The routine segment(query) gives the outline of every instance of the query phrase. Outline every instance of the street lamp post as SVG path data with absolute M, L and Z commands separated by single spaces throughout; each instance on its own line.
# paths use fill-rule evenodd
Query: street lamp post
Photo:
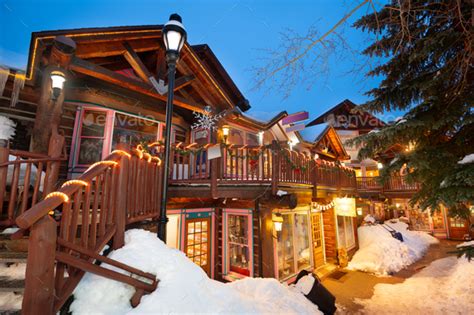
M 168 188 L 168 183 L 170 163 L 171 128 L 172 124 L 174 89 L 174 85 L 176 69 L 176 64 L 179 58 L 180 51 L 182 48 L 186 39 L 186 33 L 181 17 L 177 14 L 172 14 L 169 20 L 163 28 L 163 38 L 166 50 L 166 61 L 168 65 L 168 92 L 166 114 L 165 147 L 164 155 L 162 195 L 159 220 L 158 223 L 158 237 L 164 242 L 166 242 L 166 227 L 168 220 L 166 213 Z

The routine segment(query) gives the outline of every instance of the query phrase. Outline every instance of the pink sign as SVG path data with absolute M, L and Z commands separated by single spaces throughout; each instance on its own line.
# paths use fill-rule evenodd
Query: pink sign
M 302 111 L 297 113 L 289 115 L 282 119 L 282 124 L 285 125 L 308 119 L 309 117 L 309 113 L 306 111 Z

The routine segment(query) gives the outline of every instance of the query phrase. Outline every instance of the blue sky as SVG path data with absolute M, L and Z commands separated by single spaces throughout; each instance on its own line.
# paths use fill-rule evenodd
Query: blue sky
M 323 33 L 361 1 L 335 0 L 315 0 L 301 1 L 297 0 L 223 1 L 171 1 L 133 0 L 98 1 L 88 0 L 77 1 L 67 0 L 0 0 L 0 64 L 23 68 L 26 64 L 31 33 L 35 31 L 89 27 L 160 24 L 166 23 L 170 14 L 175 12 L 181 15 L 188 32 L 188 41 L 192 44 L 207 43 L 214 52 L 242 92 L 249 100 L 252 107 L 250 114 L 260 118 L 268 118 L 282 110 L 293 112 L 304 110 L 310 111 L 310 117 L 314 117 L 347 98 L 358 104 L 368 99 L 363 93 L 378 84 L 377 79 L 365 78 L 364 72 L 348 73 L 352 68 L 355 57 L 348 54 L 340 59 L 330 61 L 330 74 L 317 82 L 308 89 L 304 86 L 293 91 L 290 97 L 284 99 L 279 91 L 254 90 L 251 67 L 261 63 L 262 49 L 276 48 L 280 41 L 280 32 L 288 28 L 303 34 L 312 25 Z M 352 48 L 360 50 L 367 44 L 367 35 L 357 30 L 347 27 L 344 34 Z M 370 9 L 365 6 L 348 20 L 349 25 Z

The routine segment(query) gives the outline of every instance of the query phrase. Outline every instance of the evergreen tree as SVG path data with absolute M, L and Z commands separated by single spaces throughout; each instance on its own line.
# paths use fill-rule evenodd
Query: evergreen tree
M 377 12 L 363 16 L 355 23 L 355 27 L 375 34 L 377 39 L 366 48 L 364 53 L 370 57 L 381 57 L 387 61 L 369 72 L 368 76 L 383 78 L 380 85 L 367 93 L 372 100 L 362 105 L 362 109 L 377 113 L 396 110 L 407 111 L 402 119 L 376 132 L 363 135 L 355 139 L 351 144 L 363 144 L 359 154 L 360 159 L 371 157 L 376 157 L 395 145 L 413 145 L 412 150 L 399 152 L 394 160 L 383 167 L 382 178 L 406 166 L 408 170 L 407 181 L 420 183 L 422 189 L 412 198 L 412 203 L 419 203 L 423 209 L 430 207 L 435 210 L 440 203 L 445 204 L 450 210 L 451 215 L 465 217 L 469 215 L 468 206 L 474 203 L 474 162 L 458 163 L 467 156 L 474 153 L 474 129 L 473 96 L 474 92 L 472 7 L 471 1 L 451 0 L 430 1 L 426 0 L 394 0 Z

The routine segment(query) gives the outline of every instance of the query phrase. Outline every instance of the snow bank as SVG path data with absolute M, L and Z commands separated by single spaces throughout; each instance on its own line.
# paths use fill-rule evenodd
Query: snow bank
M 474 161 L 474 154 L 470 154 L 466 156 L 463 159 L 458 162 L 458 164 L 464 164 L 473 163 Z
M 25 277 L 26 263 L 18 263 L 8 266 L 2 263 L 0 266 L 0 277 L 4 279 L 14 280 L 19 279 L 24 279 Z M 20 310 L 22 302 L 23 296 L 22 294 L 18 294 L 11 292 L 0 292 L 0 311 L 9 310 Z
M 412 277 L 399 284 L 377 284 L 374 290 L 374 294 L 371 299 L 365 300 L 356 299 L 355 302 L 364 306 L 364 313 L 371 314 L 467 314 L 473 314 L 474 312 L 474 274 L 474 262 L 470 262 L 464 257 L 458 259 L 455 257 L 447 257 L 433 262 L 427 267 Z
M 157 290 L 150 294 L 143 297 L 139 306 L 133 310 L 129 302 L 134 292 L 133 288 L 125 284 L 106 279 L 92 274 L 86 274 L 74 292 L 74 301 L 71 306 L 72 314 L 137 314 L 178 313 L 275 313 L 302 314 L 316 314 L 320 313 L 317 307 L 296 290 L 281 284 L 276 279 L 259 279 L 249 278 L 226 284 L 210 279 L 203 270 L 192 262 L 180 251 L 169 248 L 158 239 L 155 234 L 142 230 L 131 230 L 126 232 L 126 245 L 122 248 L 111 253 L 109 257 L 145 271 L 155 274 L 160 281 Z
M 348 267 L 350 269 L 374 273 L 380 275 L 385 275 L 397 272 L 411 264 L 422 257 L 430 245 L 440 241 L 424 232 L 418 231 L 409 231 L 407 224 L 396 220 L 394 223 L 387 221 L 385 223 L 399 232 L 403 235 L 404 242 L 401 242 L 391 236 L 389 232 L 380 225 L 366 225 L 358 228 L 359 244 L 359 249 L 353 257 Z

